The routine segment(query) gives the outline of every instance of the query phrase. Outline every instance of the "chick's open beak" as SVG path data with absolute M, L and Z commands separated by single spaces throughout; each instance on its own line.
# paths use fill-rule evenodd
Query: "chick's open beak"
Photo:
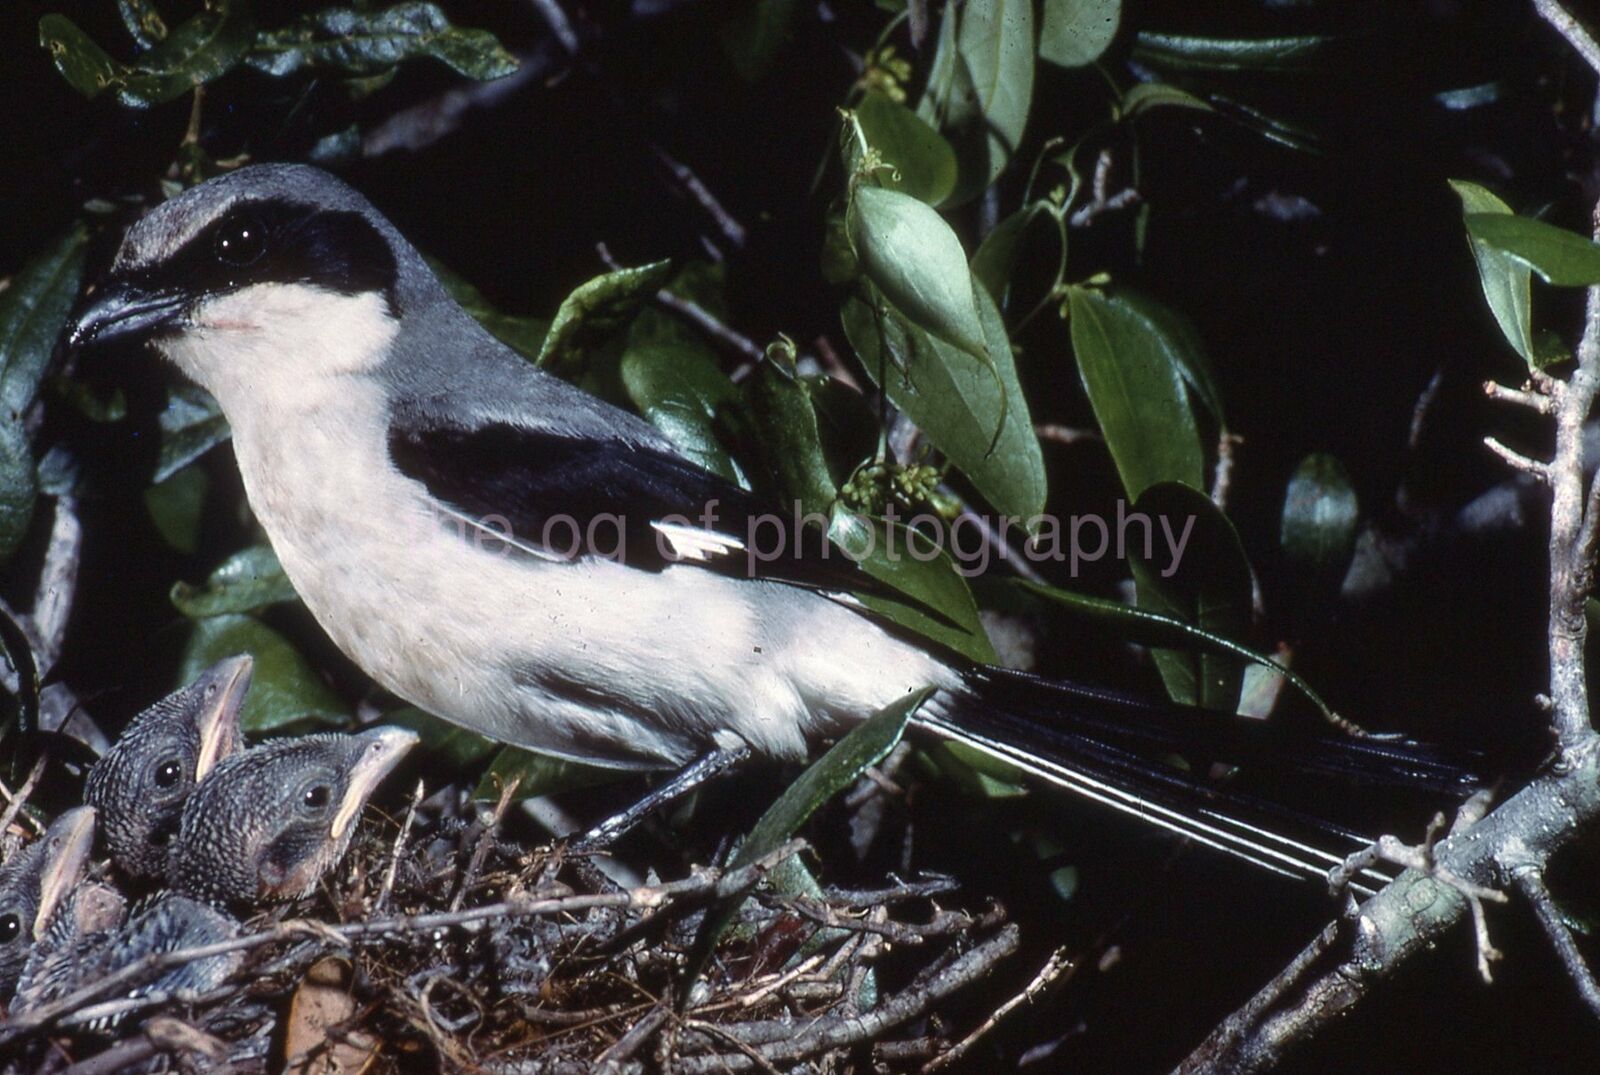
M 215 692 L 206 699 L 196 721 L 200 736 L 200 744 L 194 777 L 197 782 L 205 777 L 220 759 L 231 753 L 238 745 L 240 711 L 251 683 L 254 660 L 247 654 L 224 659 L 211 667 L 201 679 L 205 687 L 215 686 Z
M 96 813 L 93 807 L 81 806 L 63 813 L 50 827 L 43 838 L 46 842 L 41 871 L 39 896 L 35 920 L 31 925 L 33 938 L 41 936 L 59 904 L 84 875 L 91 853 L 95 830 Z
M 367 731 L 353 737 L 361 753 L 353 762 L 344 796 L 331 827 L 332 837 L 339 841 L 354 822 L 373 790 L 419 740 L 415 733 L 407 729 L 385 726 Z

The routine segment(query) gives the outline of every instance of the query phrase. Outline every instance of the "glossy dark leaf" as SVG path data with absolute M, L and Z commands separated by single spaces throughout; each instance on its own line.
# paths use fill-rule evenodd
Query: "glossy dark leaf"
M 1291 570 L 1341 577 L 1353 551 L 1359 517 L 1359 505 L 1345 469 L 1336 457 L 1318 452 L 1306 457 L 1295 470 L 1288 485 L 1280 529 L 1280 541 Z
M 0 421 L 0 561 L 7 559 L 14 553 L 27 533 L 38 492 L 34 461 L 26 430 L 20 418 Z
M 979 619 L 977 605 L 966 582 L 947 552 L 918 532 L 897 523 L 863 517 L 841 508 L 834 512 L 828 537 L 839 550 L 859 565 L 866 574 L 907 596 L 905 601 L 878 594 L 858 596 L 866 606 L 892 622 L 931 639 L 975 661 L 992 664 L 997 658 Z
M 1160 347 L 1182 376 L 1192 400 L 1199 403 L 1224 430 L 1227 426 L 1221 394 L 1203 341 L 1192 321 L 1182 313 L 1148 295 L 1130 288 L 1119 288 L 1113 300 L 1135 317 L 1144 321 L 1151 342 Z
M 621 329 L 639 308 L 667 283 L 672 275 L 672 264 L 666 260 L 643 266 L 614 271 L 592 279 L 581 285 L 563 301 L 542 344 L 537 359 L 540 365 L 562 369 L 581 367 L 588 350 Z
M 254 25 L 244 5 L 224 0 L 217 0 L 171 31 L 129 64 L 114 59 L 64 16 L 57 14 L 47 15 L 40 20 L 40 39 L 62 76 L 79 92 L 91 97 L 110 89 L 124 107 L 146 108 L 175 98 L 228 72 L 244 55 L 254 37 Z
M 179 684 L 191 683 L 205 668 L 226 657 L 248 652 L 254 660 L 252 683 L 241 713 L 241 726 L 248 733 L 261 733 L 301 723 L 344 724 L 348 719 L 345 705 L 321 680 L 318 673 L 282 635 L 248 615 L 222 615 L 195 620 L 180 664 Z
M 250 65 L 270 75 L 281 76 L 306 68 L 328 69 L 354 76 L 372 76 L 412 58 L 427 57 L 443 63 L 461 75 L 482 80 L 500 78 L 515 71 L 518 63 L 489 31 L 455 27 L 436 4 L 409 2 L 374 11 L 351 8 L 330 8 L 303 16 L 283 28 L 259 34 L 246 60 Z
M 35 400 L 39 385 L 69 313 L 81 287 L 88 230 L 78 223 L 50 244 L 45 250 L 24 265 L 0 294 L 0 410 L 7 419 L 19 418 Z
M 1039 58 L 1066 67 L 1081 67 L 1097 60 L 1116 36 L 1121 18 L 1121 0 L 1044 0 L 1039 45 Z
M 154 481 L 164 481 L 211 449 L 229 438 L 231 434 L 225 418 L 215 400 L 201 388 L 187 384 L 173 386 L 169 392 L 167 404 L 159 418 L 161 441 Z
M 1202 488 L 1203 451 L 1193 411 L 1188 401 L 1183 371 L 1174 359 L 1171 341 L 1144 316 L 1119 297 L 1076 286 L 1069 290 L 1072 342 L 1082 380 L 1128 496 L 1134 499 L 1156 483 L 1176 480 L 1196 489 Z
M 275 604 L 296 601 L 299 597 L 270 546 L 263 544 L 249 547 L 230 556 L 212 572 L 203 586 L 195 586 L 180 581 L 171 588 L 170 598 L 176 608 L 185 615 L 196 618 L 226 614 L 254 612 Z
M 482 735 L 445 721 L 414 707 L 407 707 L 383 714 L 382 723 L 406 728 L 418 734 L 420 741 L 417 753 L 429 763 L 456 773 L 467 772 L 484 763 L 503 749 L 501 745 Z
M 887 395 L 972 482 L 981 494 L 1002 514 L 1028 522 L 1042 512 L 1047 490 L 1043 459 L 999 312 L 987 291 L 980 285 L 973 288 L 992 361 L 988 364 L 918 329 L 882 298 L 870 290 L 847 301 L 842 314 L 846 334 L 868 373 L 881 383 Z
M 959 51 L 975 89 L 988 134 L 988 182 L 992 182 L 1008 164 L 1021 142 L 1031 105 L 1036 51 L 1033 0 L 967 0 L 962 9 L 958 35 Z
M 1007 589 L 1041 598 L 1091 627 L 1112 632 L 1130 642 L 1151 647 L 1185 647 L 1253 663 L 1277 675 L 1281 675 L 1332 721 L 1338 719 L 1333 710 L 1303 677 L 1279 664 L 1269 656 L 1171 616 L 1026 580 L 1008 580 Z
M 1033 226 L 1049 220 L 1053 208 L 1043 201 L 1035 201 L 1002 219 L 983 240 L 971 261 L 971 273 L 987 290 L 996 303 L 1003 308 L 1006 302 L 1012 274 L 1028 234 Z
M 876 173 L 875 178 L 885 187 L 911 196 L 931 205 L 941 203 L 953 190 L 957 179 L 957 158 L 948 141 L 913 111 L 881 94 L 869 91 L 855 107 L 855 114 L 869 146 L 878 152 L 886 167 Z M 858 139 L 846 137 L 843 141 L 846 170 L 854 172 L 860 160 Z
M 1219 38 L 1150 32 L 1138 33 L 1135 57 L 1157 66 L 1178 70 L 1223 72 L 1262 71 L 1294 71 L 1314 66 L 1326 57 L 1336 39 L 1321 35 L 1291 36 L 1272 38 Z
M 1134 512 L 1150 519 L 1151 542 L 1143 545 L 1139 528 L 1131 527 L 1130 560 L 1140 607 L 1189 623 L 1211 634 L 1238 640 L 1249 631 L 1252 587 L 1250 565 L 1232 524 L 1205 494 L 1173 481 L 1150 486 L 1135 502 Z M 1176 701 L 1234 712 L 1238 706 L 1243 673 L 1241 663 L 1231 657 L 1173 649 L 1157 649 L 1152 652 L 1170 696 Z M 1177 541 L 1162 541 L 1166 534 L 1177 535 Z M 1181 546 L 1181 555 L 1172 556 L 1173 548 Z
M 766 467 L 775 478 L 785 506 L 797 502 L 803 513 L 828 513 L 838 493 L 824 450 L 816 407 L 812 398 L 813 385 L 796 375 L 792 367 L 781 368 L 775 360 L 764 361 L 742 387 L 753 419 Z
M 1490 211 L 1466 213 L 1465 222 L 1471 236 L 1506 254 L 1534 271 L 1550 284 L 1566 287 L 1582 287 L 1600 283 L 1600 245 L 1585 236 L 1534 219 Z
M 620 372 L 626 390 L 639 412 L 671 440 L 680 452 L 703 467 L 739 484 L 746 484 L 741 471 L 719 439 L 715 430 L 719 410 L 738 406 L 738 391 L 707 349 L 690 340 L 640 339 L 636 333 L 622 356 Z
M 1131 87 L 1123 96 L 1119 106 L 1123 116 L 1129 118 L 1157 108 L 1174 107 L 1205 111 L 1214 111 L 1211 105 L 1199 97 L 1169 84 L 1157 82 L 1142 82 Z
M 168 29 L 163 19 L 149 0 L 117 0 L 118 11 L 125 27 L 137 46 L 142 50 L 154 48 L 168 35 Z

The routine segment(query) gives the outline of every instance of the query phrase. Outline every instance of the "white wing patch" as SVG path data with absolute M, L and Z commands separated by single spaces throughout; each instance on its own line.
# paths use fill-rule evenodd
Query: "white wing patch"
M 672 556 L 681 561 L 706 562 L 713 559 L 745 551 L 746 547 L 742 541 L 730 535 L 697 527 L 657 521 L 652 521 L 652 528 L 670 545 Z

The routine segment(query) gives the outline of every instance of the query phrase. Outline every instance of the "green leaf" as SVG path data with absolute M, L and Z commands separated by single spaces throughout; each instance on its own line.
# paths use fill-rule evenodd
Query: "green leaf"
M 225 418 L 215 400 L 202 389 L 184 382 L 169 388 L 167 405 L 159 417 L 161 440 L 154 480 L 159 483 L 175 474 L 215 446 L 227 440 L 231 434 Z
M 660 290 L 673 275 L 670 261 L 660 261 L 644 266 L 613 271 L 592 279 L 581 285 L 562 302 L 537 357 L 538 364 L 545 367 L 572 368 L 581 367 L 588 352 L 621 328 L 639 308 Z
M 896 624 L 923 635 L 979 663 L 994 663 L 997 658 L 982 625 L 969 587 L 948 554 L 926 536 L 903 525 L 864 517 L 839 507 L 833 514 L 828 538 L 872 578 L 907 596 L 904 600 L 880 594 L 857 594 L 866 607 Z
M 870 376 L 879 383 L 895 406 L 903 410 L 950 461 L 965 473 L 980 493 L 1002 514 L 1022 520 L 1031 528 L 1043 508 L 1047 494 L 1043 459 L 998 308 L 984 287 L 973 287 L 988 342 L 989 365 L 917 328 L 895 307 L 871 290 L 847 301 L 842 314 L 846 335 Z
M 940 740 L 925 747 L 922 754 L 939 774 L 951 780 L 968 793 L 984 799 L 1016 798 L 1026 796 L 1029 792 L 1022 770 L 1011 764 L 965 743 L 952 740 Z
M 186 554 L 193 554 L 198 546 L 205 497 L 210 481 L 202 469 L 190 466 L 180 470 L 144 491 L 145 506 L 158 532 L 170 547 Z
M 223 0 L 215 0 L 144 52 L 133 64 L 125 64 L 112 58 L 62 14 L 47 15 L 40 20 L 40 41 L 49 51 L 58 70 L 73 88 L 90 98 L 108 89 L 115 91 L 119 103 L 130 108 L 146 108 L 173 99 L 228 72 L 243 57 L 254 37 L 254 26 L 245 5 Z
M 1035 222 L 1049 217 L 1052 208 L 1044 201 L 1034 201 L 1002 219 L 983 240 L 971 261 L 971 270 L 974 276 L 987 290 L 996 303 L 1003 307 L 1006 301 L 1011 276 L 1030 227 Z
M 1009 590 L 1043 598 L 1091 627 L 1116 632 L 1127 641 L 1151 647 L 1185 646 L 1208 653 L 1228 655 L 1256 664 L 1284 677 L 1331 721 L 1339 721 L 1336 713 L 1305 679 L 1268 656 L 1222 636 L 1209 632 L 1171 616 L 1020 579 L 1006 580 Z
M 1044 0 L 1039 47 L 1040 58 L 1065 67 L 1082 67 L 1097 60 L 1116 36 L 1121 16 L 1121 0 Z
M 947 201 L 960 204 L 978 195 L 1005 169 L 1021 140 L 1031 102 L 1035 53 L 1032 0 L 970 0 L 965 5 L 947 4 L 924 96 L 916 112 L 950 139 L 959 161 L 958 186 Z
M 846 227 L 863 274 L 918 328 L 979 358 L 990 359 L 975 300 L 973 281 L 959 239 L 937 212 L 916 198 L 894 191 L 862 185 L 855 188 L 846 215 Z
M 20 418 L 0 421 L 0 561 L 7 559 L 14 553 L 25 537 L 31 521 L 38 490 L 34 461 L 26 430 Z
M 1226 430 L 1226 423 L 1221 394 L 1201 336 L 1191 320 L 1181 312 L 1144 293 L 1128 288 L 1119 288 L 1114 299 L 1136 318 L 1143 320 L 1152 342 L 1160 347 L 1182 375 L 1192 401 L 1196 401 Z
M 262 733 L 305 722 L 338 725 L 348 722 L 346 706 L 323 682 L 314 668 L 283 636 L 252 617 L 244 615 L 222 615 L 195 620 L 180 665 L 179 684 L 191 683 L 205 668 L 226 657 L 248 652 L 254 660 L 252 684 L 241 713 L 241 727 L 248 733 Z
M 941 203 L 955 188 L 958 167 L 955 153 L 949 142 L 913 111 L 877 92 L 868 92 L 855 107 L 855 114 L 869 145 L 877 151 L 885 164 L 892 166 L 876 173 L 876 178 L 882 185 L 932 205 Z M 860 151 L 858 140 L 847 136 L 843 140 L 846 171 L 853 173 L 859 165 Z
M 429 763 L 456 773 L 464 773 L 484 763 L 503 748 L 500 744 L 478 733 L 445 721 L 414 707 L 407 706 L 383 715 L 383 723 L 406 728 L 416 733 L 420 740 L 418 755 L 427 759 Z
M 741 4 L 734 5 L 728 18 L 722 24 L 719 36 L 724 50 L 740 77 L 749 82 L 754 82 L 764 75 L 791 35 L 793 23 L 798 10 L 797 0 L 743 0 Z
M 1166 482 L 1149 487 L 1135 502 L 1134 512 L 1150 518 L 1150 531 L 1188 537 L 1174 564 L 1143 553 L 1160 549 L 1163 541 L 1154 537 L 1145 548 L 1136 539 L 1129 551 L 1139 606 L 1196 626 L 1210 634 L 1236 639 L 1245 635 L 1250 623 L 1252 580 L 1249 562 L 1232 524 L 1206 495 L 1180 483 Z M 1241 663 L 1227 656 L 1173 649 L 1157 649 L 1152 653 L 1170 696 L 1176 701 L 1234 712 L 1238 706 L 1243 675 Z
M 1231 39 L 1148 32 L 1139 32 L 1134 54 L 1137 59 L 1170 69 L 1221 72 L 1268 71 L 1295 71 L 1314 66 L 1326 56 L 1336 39 L 1322 35 L 1290 36 L 1270 38 Z
M 828 513 L 837 495 L 837 487 L 824 452 L 817 411 L 811 395 L 813 385 L 797 376 L 792 366 L 780 367 L 777 361 L 770 359 L 760 364 L 753 375 L 742 386 L 766 467 L 776 482 L 785 504 L 798 503 L 804 513 Z
M 1466 213 L 1465 223 L 1472 237 L 1502 251 L 1531 269 L 1552 285 L 1567 287 L 1583 287 L 1600 283 L 1600 245 L 1583 236 L 1538 220 L 1490 211 Z
M 1203 453 L 1195 418 L 1188 401 L 1182 371 L 1173 360 L 1170 342 L 1122 298 L 1076 286 L 1069 288 L 1071 336 L 1079 371 L 1095 414 L 1129 497 L 1135 499 L 1154 484 L 1175 480 L 1196 489 L 1202 488 Z
M 475 788 L 473 798 L 479 801 L 498 802 L 505 788 L 515 782 L 514 802 L 546 795 L 614 783 L 631 775 L 627 770 L 599 767 L 507 746 L 501 748 Z
M 622 356 L 620 373 L 629 396 L 642 415 L 661 431 L 688 459 L 740 485 L 747 484 L 738 467 L 715 433 L 719 411 L 738 407 L 739 392 L 705 348 L 687 340 L 644 339 L 636 332 Z
M 25 424 L 27 412 L 37 396 L 39 384 L 81 283 L 87 238 L 87 229 L 78 223 L 24 265 L 0 294 L 0 561 L 10 557 L 26 534 L 38 491 L 33 455 Z
M 307 67 L 329 69 L 351 76 L 375 76 L 411 58 L 428 57 L 443 63 L 461 75 L 481 81 L 499 78 L 514 72 L 519 64 L 489 31 L 454 27 L 437 4 L 404 2 L 375 12 L 348 8 L 332 8 L 300 17 L 284 28 L 259 34 L 246 60 L 251 66 L 272 76 L 283 76 Z
M 1469 228 L 1468 240 L 1478 270 L 1481 286 L 1490 309 L 1508 343 L 1531 366 L 1535 365 L 1536 352 L 1531 324 L 1531 275 L 1527 266 L 1471 233 Z M 1450 180 L 1450 185 L 1462 201 L 1464 215 L 1499 214 L 1512 216 L 1510 207 L 1487 189 L 1464 180 Z
M 254 612 L 275 604 L 296 601 L 299 597 L 270 546 L 262 544 L 249 547 L 230 556 L 210 574 L 205 584 L 199 587 L 180 581 L 171 588 L 170 598 L 175 607 L 186 616 L 197 618 L 236 613 Z
M 881 761 L 900 740 L 913 715 L 934 691 L 925 687 L 887 706 L 850 731 L 799 776 L 765 812 L 731 858 L 727 869 L 736 870 L 755 862 L 784 845 L 819 808 L 857 780 L 871 766 Z M 685 994 L 692 987 L 707 958 L 744 903 L 743 893 L 709 909 L 693 948 L 683 986 Z
M 1133 86 L 1124 94 L 1120 103 L 1122 117 L 1130 118 L 1159 107 L 1174 107 L 1213 112 L 1213 107 L 1203 99 L 1169 84 L 1157 82 L 1142 82 Z
M 1308 601 L 1323 603 L 1336 596 L 1352 557 L 1357 534 L 1359 504 L 1344 467 L 1335 456 L 1318 453 L 1307 456 L 1295 470 L 1288 484 L 1280 525 L 1280 541 L 1284 554 L 1287 574 L 1286 585 L 1292 605 L 1302 606 Z
M 118 10 L 127 31 L 141 50 L 147 50 L 155 47 L 168 35 L 168 29 L 163 19 L 148 0 L 117 0 Z
M 33 402 L 56 343 L 81 286 L 88 232 L 79 222 L 21 268 L 0 295 L 0 406 L 7 420 L 19 419 Z
M 495 308 L 481 292 L 463 277 L 434 259 L 425 258 L 430 268 L 451 297 L 498 339 L 531 360 L 538 358 L 550 328 L 550 323 L 543 319 L 527 316 L 506 314 Z

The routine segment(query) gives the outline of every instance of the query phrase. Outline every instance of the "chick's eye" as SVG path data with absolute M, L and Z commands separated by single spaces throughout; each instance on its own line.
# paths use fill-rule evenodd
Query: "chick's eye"
M 303 800 L 306 807 L 316 810 L 320 810 L 326 807 L 331 799 L 331 789 L 326 785 L 316 785 L 304 791 Z
M 251 264 L 262 256 L 266 247 L 266 233 L 259 221 L 249 217 L 243 217 L 228 221 L 217 234 L 215 245 L 216 256 L 219 261 L 232 267 L 241 267 Z
M 7 944 L 17 939 L 21 932 L 21 923 L 19 915 L 15 913 L 8 913 L 0 917 L 0 944 Z
M 182 767 L 177 759 L 167 759 L 160 764 L 155 773 L 154 782 L 158 788 L 167 789 L 176 785 L 180 780 L 182 773 Z

